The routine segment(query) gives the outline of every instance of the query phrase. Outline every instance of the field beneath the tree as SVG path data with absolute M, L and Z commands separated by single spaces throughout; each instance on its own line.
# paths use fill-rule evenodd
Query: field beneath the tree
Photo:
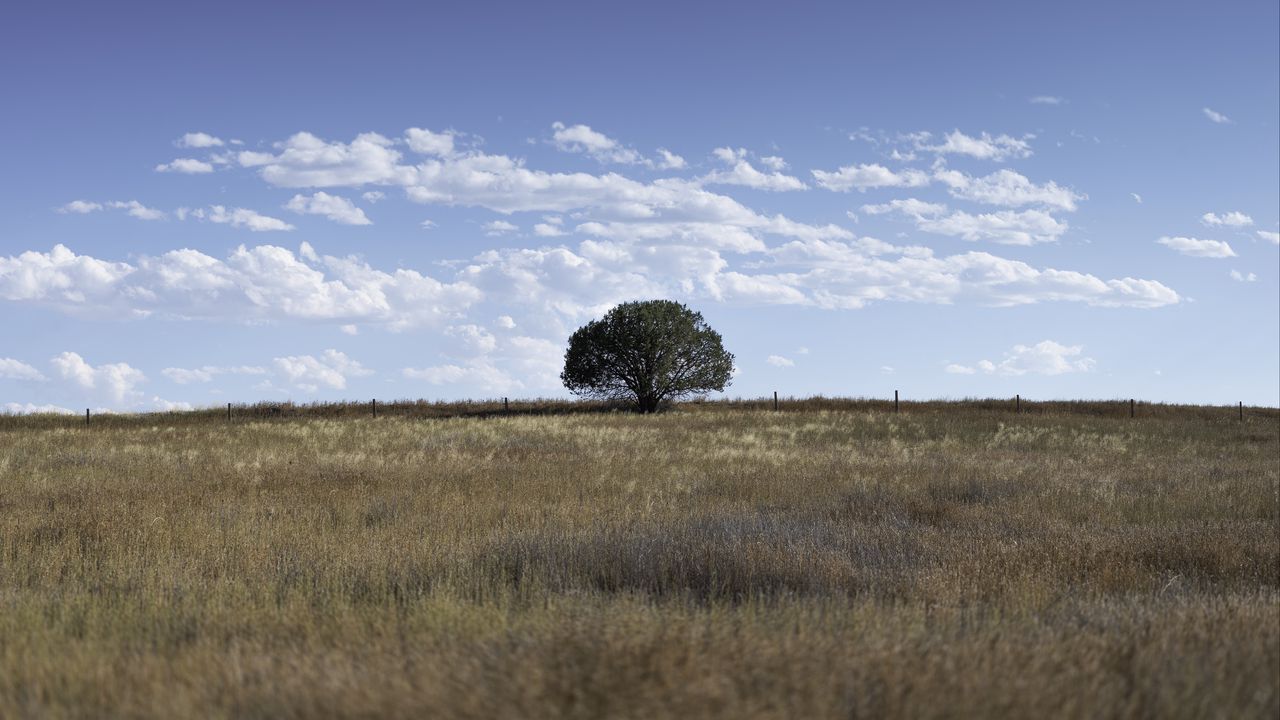
M 224 411 L 100 418 L 0 417 L 0 717 L 724 717 L 1275 717 L 1280 714 L 1280 411 L 1192 407 L 1141 407 L 1135 419 L 1121 403 L 1039 403 L 1016 415 L 1002 402 L 888 404 L 812 399 L 782 403 L 690 403 L 662 415 L 638 416 L 554 403 L 456 406 L 390 405 L 375 419 L 366 405 L 238 409 L 229 423 Z

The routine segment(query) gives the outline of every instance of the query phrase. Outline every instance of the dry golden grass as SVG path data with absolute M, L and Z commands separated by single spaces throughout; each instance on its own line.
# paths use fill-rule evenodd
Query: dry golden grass
M 1276 717 L 1280 712 L 1280 413 L 1253 408 L 1242 423 L 1227 409 L 1162 407 L 1132 422 L 1120 404 L 1041 406 L 1017 416 L 995 403 L 920 404 L 896 416 L 873 404 L 811 399 L 770 413 L 757 404 L 690 404 L 659 417 L 608 413 L 497 416 L 425 419 L 408 411 L 378 418 L 330 410 L 225 423 L 216 412 L 107 419 L 86 429 L 65 418 L 4 418 L 0 425 L 0 717 L 1050 717 Z

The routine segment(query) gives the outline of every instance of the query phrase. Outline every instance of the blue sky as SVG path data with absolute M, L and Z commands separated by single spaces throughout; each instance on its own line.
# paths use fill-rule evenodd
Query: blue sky
M 979 9 L 948 3 L 731 4 L 484 4 L 435 9 L 418 4 L 28 4 L 8 10 L 0 32 L 0 143 L 0 410 L 146 410 L 264 400 L 558 396 L 564 342 L 573 329 L 623 300 L 668 296 L 700 309 L 738 359 L 730 396 L 809 395 L 936 397 L 1128 398 L 1205 403 L 1280 404 L 1280 20 L 1277 3 L 988 3 Z

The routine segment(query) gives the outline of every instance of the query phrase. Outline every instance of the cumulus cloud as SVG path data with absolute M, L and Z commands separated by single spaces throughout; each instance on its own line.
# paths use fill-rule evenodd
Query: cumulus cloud
M 350 143 L 327 142 L 310 133 L 301 132 L 276 145 L 277 153 L 240 152 L 237 157 L 242 166 L 259 168 L 259 174 L 269 184 L 284 187 L 312 187 L 357 186 L 368 184 L 410 184 L 415 176 L 414 167 L 399 164 L 403 155 L 395 148 L 395 142 L 377 133 L 362 133 Z
M 921 187 L 929 184 L 930 179 L 927 173 L 912 169 L 907 169 L 897 172 L 878 164 L 846 165 L 835 171 L 811 170 L 818 185 L 829 190 L 840 192 L 846 192 L 853 190 L 865 191 L 872 188 L 895 187 Z
M 416 128 L 409 128 L 405 133 L 408 146 L 413 152 L 440 157 L 447 157 L 454 154 L 455 149 L 454 134 L 449 132 L 437 133 L 426 129 Z
M 1254 282 L 1258 279 L 1256 274 L 1251 272 L 1246 274 L 1234 269 L 1229 272 L 1229 274 L 1232 279 L 1238 282 Z
M 766 362 L 770 365 L 777 367 L 794 367 L 795 363 L 794 361 L 786 357 L 778 355 L 770 355 L 766 358 Z
M 934 174 L 936 179 L 948 187 L 951 195 L 957 198 L 979 203 L 1012 207 L 1027 205 L 1040 205 L 1060 210 L 1073 211 L 1077 208 L 1076 202 L 1085 197 L 1051 181 L 1041 185 L 1037 185 L 1021 174 L 1011 170 L 1003 169 L 983 177 L 973 177 L 958 171 L 941 169 Z
M 977 137 L 969 136 L 957 129 L 946 135 L 940 144 L 929 144 L 930 136 L 926 133 L 920 134 L 916 141 L 916 148 L 941 155 L 954 154 L 965 155 L 984 160 L 1001 161 L 1013 158 L 1024 158 L 1030 156 L 1032 152 L 1028 140 L 1033 136 L 1025 136 L 1021 139 L 1005 135 L 993 136 L 984 131 Z
M 184 174 L 200 174 L 211 173 L 214 169 L 211 163 L 192 158 L 177 158 L 168 163 L 159 164 L 154 167 L 155 171 L 160 172 L 174 172 Z
M 151 221 L 164 219 L 167 215 L 162 211 L 144 206 L 136 200 L 128 201 L 113 201 L 105 203 L 106 207 L 114 209 L 121 209 L 126 210 L 128 215 L 138 219 Z
M 97 211 L 102 210 L 103 206 L 99 203 L 81 200 L 74 200 L 59 208 L 57 212 L 65 214 L 86 214 Z
M 23 403 L 7 402 L 2 406 L 5 413 L 12 414 L 26 415 L 33 414 L 58 414 L 67 415 L 78 414 L 77 411 L 55 405 L 47 404 L 40 405 L 29 403 Z
M 949 364 L 945 369 L 946 373 L 969 375 L 979 373 L 1013 376 L 1034 374 L 1050 376 L 1071 373 L 1088 372 L 1094 369 L 1096 362 L 1091 358 L 1083 357 L 1083 346 L 1066 346 L 1051 340 L 1045 340 L 1033 346 L 1016 345 L 999 363 L 984 359 L 972 366 Z
M 322 386 L 339 390 L 346 389 L 348 378 L 371 375 L 373 371 L 366 368 L 340 351 L 328 349 L 319 357 L 308 355 L 280 357 L 272 359 L 276 370 L 293 386 L 305 392 L 314 393 Z
M 461 364 L 446 364 L 422 368 L 406 368 L 401 371 L 405 378 L 424 381 L 434 386 L 467 385 L 479 388 L 485 392 L 501 393 L 522 388 L 523 384 L 488 360 L 478 360 Z
M 178 319 L 208 319 L 244 322 L 285 319 L 381 324 L 394 329 L 439 322 L 480 299 L 478 290 L 464 283 L 446 284 L 411 270 L 379 271 L 353 257 L 319 256 L 305 242 L 299 254 L 271 245 L 237 248 L 223 261 L 192 249 L 175 250 L 156 256 L 142 256 L 135 264 L 105 261 L 75 253 L 60 244 L 48 253 L 27 252 L 17 256 L 0 257 L 0 298 L 48 304 L 72 312 L 131 317 L 163 316 Z
M 1224 114 L 1217 112 L 1210 108 L 1205 107 L 1201 109 L 1205 116 L 1213 122 L 1217 124 L 1231 124 L 1233 121 Z
M 664 148 L 659 148 L 658 152 L 660 159 L 655 166 L 661 169 L 683 169 L 687 164 L 684 158 L 679 155 L 673 153 Z
M 178 213 L 179 218 L 184 220 L 188 217 L 220 224 L 228 224 L 233 227 L 247 229 L 254 232 L 283 231 L 294 231 L 294 226 L 280 219 L 264 215 L 252 210 L 243 208 L 227 208 L 221 205 L 214 205 L 206 209 L 180 209 Z
M 482 225 L 482 229 L 490 236 L 496 236 L 515 232 L 519 230 L 518 226 L 509 222 L 501 220 L 495 220 Z
M 1259 238 L 1270 242 L 1274 244 L 1280 245 L 1280 232 L 1259 230 L 1255 232 Z
M 1220 215 L 1210 212 L 1201 216 L 1201 220 L 1202 224 L 1212 227 L 1217 226 L 1223 226 L 1237 228 L 1247 227 L 1253 225 L 1253 220 L 1249 215 L 1236 211 L 1230 211 Z
M 781 173 L 777 164 L 782 158 L 770 158 L 771 163 L 775 166 L 772 172 L 764 173 L 754 167 L 745 159 L 746 151 L 727 148 L 717 148 L 714 152 L 719 159 L 732 166 L 726 170 L 716 170 L 700 178 L 700 182 L 707 184 L 720 184 L 737 185 L 771 191 L 787 191 L 808 189 L 806 185 L 798 178 Z
M 199 148 L 220 147 L 224 145 L 224 141 L 219 138 L 203 132 L 190 132 L 185 134 L 174 143 L 177 147 L 184 148 Z
M 1141 195 L 1137 193 L 1130 193 L 1131 198 L 1138 204 L 1143 204 L 1143 199 Z
M 95 367 L 91 365 L 75 352 L 63 352 L 49 361 L 60 377 L 79 389 L 106 397 L 116 405 L 134 402 L 140 394 L 134 388 L 147 379 L 143 373 L 125 363 L 106 364 Z
M 948 212 L 947 205 L 927 202 L 916 199 L 896 199 L 887 203 L 861 206 L 861 210 L 868 215 L 898 213 L 914 221 L 918 229 L 931 233 L 957 237 L 970 241 L 989 241 L 1001 244 L 1024 245 L 1056 241 L 1068 228 L 1067 224 L 1040 210 L 1012 211 L 1000 211 L 992 213 L 972 214 L 962 211 Z
M 6 379 L 36 381 L 42 381 L 46 379 L 36 368 L 15 359 L 9 358 L 0 358 L 0 379 Z
M 583 153 L 603 163 L 632 164 L 642 164 L 644 159 L 637 151 L 623 146 L 617 141 L 583 124 L 567 126 L 559 121 L 552 124 L 553 132 L 552 141 L 556 148 L 564 152 Z
M 199 368 L 184 369 L 170 367 L 162 370 L 161 374 L 176 384 L 210 383 L 217 377 L 224 375 L 264 375 L 268 372 L 265 368 L 254 366 L 213 366 L 207 365 Z
M 368 225 L 372 223 L 361 208 L 355 206 L 353 202 L 343 197 L 319 191 L 310 196 L 299 194 L 294 196 L 284 207 L 296 213 L 318 215 L 340 224 L 353 225 Z
M 1217 258 L 1236 257 L 1235 253 L 1227 242 L 1222 241 L 1201 239 L 1185 237 L 1166 237 L 1159 238 L 1156 242 L 1166 246 L 1184 255 L 1196 257 Z
M 372 203 L 376 203 L 386 198 L 385 194 L 381 191 L 367 191 L 360 196 L 367 202 Z

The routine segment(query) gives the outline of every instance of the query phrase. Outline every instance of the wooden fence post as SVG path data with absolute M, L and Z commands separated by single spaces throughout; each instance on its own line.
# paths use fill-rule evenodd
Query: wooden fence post
M 1130 417 L 1133 418 L 1135 417 L 1135 400 L 1131 397 L 1130 406 Z
M 90 409 L 86 407 L 85 418 L 85 423 L 87 427 L 90 423 Z
M 227 421 L 230 423 L 232 420 L 232 404 L 229 402 L 227 405 Z
M 371 402 L 372 417 L 376 419 L 377 415 L 376 399 L 372 399 Z
M 894 412 L 897 413 L 899 412 L 899 391 L 895 389 L 894 398 Z
M 1021 412 L 1020 407 L 1020 394 L 1017 394 L 1015 397 L 1016 408 L 1016 412 L 1019 413 Z
M 777 411 L 779 410 L 778 394 L 776 390 L 773 393 L 774 406 L 774 410 Z
M 1243 404 L 1241 400 L 1239 403 L 1239 420 L 1243 422 Z
M 509 414 L 509 399 L 504 396 L 503 400 L 504 414 Z

